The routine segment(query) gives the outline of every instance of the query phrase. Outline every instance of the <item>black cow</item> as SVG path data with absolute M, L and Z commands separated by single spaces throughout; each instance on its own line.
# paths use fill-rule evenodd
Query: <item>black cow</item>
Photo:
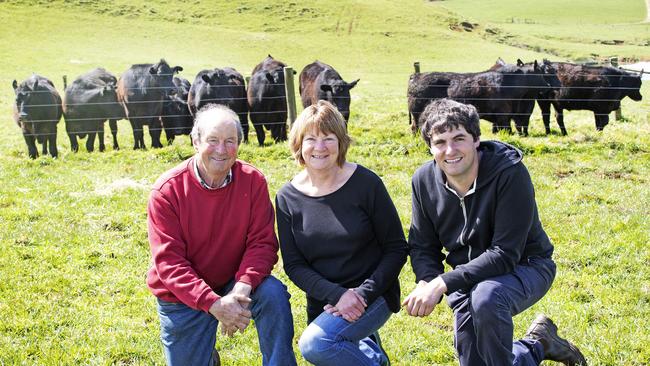
M 189 135 L 193 125 L 193 118 L 189 110 L 187 101 L 191 85 L 189 81 L 183 78 L 173 77 L 173 83 L 175 86 L 175 92 L 168 94 L 163 104 L 163 114 L 161 117 L 162 124 L 165 131 L 168 144 L 172 144 L 176 136 L 183 135 Z
M 417 73 L 410 75 L 407 92 L 409 119 L 413 134 L 417 133 L 421 124 L 420 117 L 425 108 L 432 100 L 448 97 L 474 105 L 477 109 L 481 117 L 494 123 L 493 128 L 494 132 L 501 129 L 510 130 L 510 118 L 514 119 L 522 135 L 529 119 L 537 95 L 543 92 L 548 92 L 552 85 L 559 86 L 554 70 L 547 64 L 540 66 L 536 63 L 513 65 L 507 64 L 500 59 L 487 71 L 472 73 L 438 72 Z M 453 93 L 449 90 L 454 85 Z
M 249 129 L 247 116 L 248 108 L 244 77 L 233 68 L 226 67 L 222 69 L 216 68 L 212 70 L 203 70 L 198 73 L 190 89 L 188 97 L 188 104 L 190 112 L 194 116 L 204 105 L 211 104 L 218 104 L 226 106 L 238 114 L 244 137 L 244 142 L 248 142 L 248 133 Z
M 265 128 L 271 131 L 271 135 L 275 141 L 283 141 L 287 139 L 286 120 L 287 122 L 287 107 L 285 86 L 284 71 L 285 64 L 269 55 L 253 69 L 251 78 L 248 87 L 247 94 L 250 118 L 255 129 L 259 145 L 262 146 L 265 139 Z
M 99 151 L 105 151 L 104 136 L 104 122 L 108 119 L 113 139 L 113 150 L 119 149 L 117 138 L 117 120 L 125 118 L 124 109 L 117 99 L 117 78 L 103 68 L 96 68 L 80 76 L 66 88 L 63 109 L 67 133 L 69 137 L 72 151 L 77 152 L 79 148 L 77 138 L 83 138 L 87 136 L 86 149 L 90 152 L 94 150 L 94 141 L 97 133 L 99 136 Z
M 15 121 L 21 129 L 28 148 L 29 157 L 33 159 L 39 156 L 35 142 L 42 144 L 42 155 L 47 154 L 49 145 L 49 152 L 52 157 L 58 157 L 56 141 L 57 135 L 57 125 L 62 115 L 61 97 L 50 80 L 44 77 L 34 74 L 19 85 L 15 79 L 12 84 L 15 94 L 15 102 L 13 106 L 13 115 Z
M 183 70 L 181 66 L 170 67 L 165 60 L 161 59 L 159 63 L 153 64 L 141 64 L 133 65 L 123 73 L 118 83 L 118 99 L 123 105 L 127 116 L 133 129 L 134 141 L 134 149 L 145 149 L 143 130 L 143 125 L 149 125 L 149 133 L 152 140 L 151 147 L 162 147 L 160 137 L 162 128 L 160 120 L 162 113 L 163 102 L 167 94 L 174 91 L 173 74 Z
M 319 61 L 316 61 L 304 67 L 299 76 L 299 91 L 304 109 L 320 100 L 326 100 L 335 105 L 347 122 L 350 114 L 350 90 L 358 83 L 359 79 L 349 83 L 345 82 L 336 70 L 331 66 Z
M 409 121 L 413 134 L 416 134 L 421 126 L 420 117 L 428 104 L 434 100 L 448 97 L 447 90 L 453 80 L 473 75 L 474 73 L 435 72 L 427 72 L 425 73 L 415 73 L 410 76 L 408 84 L 407 93 L 409 116 Z
M 523 99 L 532 99 L 539 93 L 551 87 L 545 78 L 546 76 L 535 61 L 531 72 L 527 72 L 522 68 L 514 65 L 501 67 L 498 71 L 489 71 L 453 80 L 448 89 L 449 97 L 463 103 L 474 105 L 479 113 L 480 117 L 493 123 L 493 132 L 504 130 L 511 132 L 510 121 L 518 112 L 519 102 Z
M 636 101 L 643 100 L 640 93 L 641 77 L 617 68 L 597 66 L 589 66 L 560 62 L 551 63 L 557 70 L 557 74 L 561 84 L 560 90 L 553 94 L 553 98 L 545 100 L 538 100 L 538 104 L 541 110 L 546 133 L 550 134 L 550 105 L 552 104 L 556 112 L 556 120 L 563 136 L 567 134 L 563 118 L 563 110 L 589 110 L 594 112 L 596 130 L 602 130 L 609 122 L 609 114 L 620 108 L 620 101 L 627 96 Z
M 523 136 L 528 136 L 528 128 L 530 120 L 535 104 L 535 100 L 547 100 L 553 96 L 555 91 L 557 91 L 561 85 L 555 67 L 546 59 L 540 66 L 536 61 L 528 63 L 524 63 L 519 58 L 516 65 L 506 64 L 500 57 L 496 63 L 490 70 L 506 72 L 520 68 L 527 77 L 536 79 L 540 74 L 544 79 L 546 86 L 525 86 L 527 92 L 518 99 L 513 101 L 513 108 L 512 119 L 514 120 L 516 128 L 519 134 Z

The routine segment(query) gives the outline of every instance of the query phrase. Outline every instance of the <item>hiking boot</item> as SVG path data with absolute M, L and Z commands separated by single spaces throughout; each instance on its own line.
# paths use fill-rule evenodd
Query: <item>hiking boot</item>
M 557 333 L 557 327 L 551 319 L 542 314 L 534 320 L 526 333 L 525 338 L 537 340 L 543 345 L 544 353 L 544 359 L 559 362 L 569 366 L 579 366 L 577 365 L 587 366 L 586 360 L 578 348 L 567 340 L 560 337 Z

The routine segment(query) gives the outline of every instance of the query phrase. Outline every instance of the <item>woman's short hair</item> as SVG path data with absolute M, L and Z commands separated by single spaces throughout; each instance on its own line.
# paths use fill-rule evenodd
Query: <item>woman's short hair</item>
M 462 126 L 473 138 L 475 142 L 480 138 L 480 128 L 478 112 L 474 106 L 461 103 L 455 101 L 447 98 L 435 100 L 428 104 L 420 117 L 420 121 L 423 121 L 421 128 L 421 134 L 428 147 L 430 147 L 431 138 L 434 133 L 440 134 Z
M 289 138 L 289 147 L 295 159 L 301 166 L 305 165 L 301 150 L 304 137 L 307 133 L 316 132 L 321 132 L 325 134 L 333 133 L 337 137 L 339 151 L 337 159 L 337 164 L 342 167 L 345 162 L 347 151 L 351 143 L 351 139 L 347 132 L 347 126 L 345 120 L 339 111 L 331 103 L 321 100 L 316 103 L 304 109 L 293 124 Z

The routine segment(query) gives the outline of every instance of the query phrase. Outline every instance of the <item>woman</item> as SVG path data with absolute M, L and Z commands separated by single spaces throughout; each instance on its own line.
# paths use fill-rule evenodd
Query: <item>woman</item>
M 279 237 L 285 272 L 294 283 L 306 293 L 308 324 L 300 339 L 299 348 L 304 358 L 315 365 L 385 365 L 389 362 L 379 343 L 377 331 L 400 306 L 398 276 L 407 256 L 407 247 L 399 217 L 384 185 L 378 176 L 363 166 L 345 161 L 346 153 L 351 141 L 347 133 L 345 120 L 333 105 L 325 101 L 320 101 L 302 112 L 292 127 L 289 144 L 295 159 L 304 169 L 280 189 L 276 197 L 276 205 Z

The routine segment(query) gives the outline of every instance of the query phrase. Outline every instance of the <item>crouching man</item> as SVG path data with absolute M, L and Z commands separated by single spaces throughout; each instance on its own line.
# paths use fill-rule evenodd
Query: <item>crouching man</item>
M 288 293 L 285 286 L 270 274 L 277 259 L 278 242 L 274 230 L 274 213 L 264 176 L 251 165 L 237 159 L 238 148 L 242 138 L 242 131 L 237 114 L 224 106 L 208 105 L 197 114 L 191 135 L 196 154 L 161 176 L 151 191 L 148 207 L 148 233 L 153 262 L 147 277 L 147 283 L 152 293 L 157 297 L 163 348 L 168 365 L 219 365 L 219 358 L 215 348 L 217 325 L 221 323 L 221 333 L 231 337 L 237 330 L 243 332 L 253 318 L 257 331 L 264 365 L 297 365 L 291 344 L 294 333 Z
M 558 336 L 556 327 L 550 319 L 542 315 L 534 321 L 524 338 L 513 342 L 513 316 L 532 306 L 547 293 L 555 277 L 556 265 L 552 259 L 553 247 L 539 220 L 532 181 L 522 161 L 522 153 L 512 146 L 496 141 L 480 142 L 479 115 L 474 107 L 446 99 L 431 102 L 423 114 L 422 135 L 435 158 L 418 169 L 412 178 L 412 222 L 408 237 L 412 266 L 416 276 L 417 286 L 402 303 L 411 316 L 428 316 L 446 293 L 448 304 L 454 311 L 454 342 L 461 366 L 537 365 L 545 359 L 561 362 L 567 365 L 586 365 L 585 359 L 576 346 Z M 444 273 L 444 258 L 454 270 Z

